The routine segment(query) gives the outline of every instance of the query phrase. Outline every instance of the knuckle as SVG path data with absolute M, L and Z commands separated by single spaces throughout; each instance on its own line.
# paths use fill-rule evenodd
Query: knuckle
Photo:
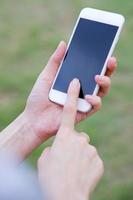
M 65 112 L 72 113 L 70 112 L 75 112 L 75 107 L 71 105 L 66 105 L 65 110 Z
M 55 65 L 60 65 L 60 60 L 56 57 L 55 52 L 54 52 L 50 59 L 50 62 L 57 64 Z
M 80 136 L 79 141 L 80 144 L 84 146 L 84 145 L 88 144 L 87 140 L 84 136 Z
M 107 75 L 106 77 L 106 81 L 109 86 L 111 84 L 111 80 Z
M 106 77 L 105 82 L 106 87 L 109 88 L 111 84 L 111 81 L 109 77 Z
M 45 74 L 42 78 L 43 81 L 49 84 L 51 83 L 51 78 L 46 75 Z
M 98 105 L 99 103 L 101 106 L 101 99 L 98 95 L 97 98 Z
M 103 162 L 101 158 L 99 158 L 98 163 L 98 167 L 101 173 L 102 176 L 104 172 L 104 166 Z
M 95 108 L 97 109 L 95 110 L 100 110 L 102 106 L 102 102 L 100 97 L 98 96 L 97 96 Z
M 85 146 L 87 143 L 88 142 L 84 139 L 86 138 L 80 137 L 77 138 L 77 139 L 79 146 Z
M 86 144 L 87 142 L 87 145 L 89 141 L 90 143 L 90 138 L 89 137 L 86 133 L 82 132 L 79 134 L 79 138 L 80 137 L 82 143 Z
M 97 150 L 94 146 L 90 145 L 90 149 L 89 150 L 92 155 L 92 156 L 96 156 L 97 154 Z

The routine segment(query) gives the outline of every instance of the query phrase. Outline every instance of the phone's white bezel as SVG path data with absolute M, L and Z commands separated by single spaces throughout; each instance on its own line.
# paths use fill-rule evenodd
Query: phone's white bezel
M 68 46 L 66 51 L 66 53 L 69 47 L 76 29 L 79 22 L 80 18 L 84 18 L 86 19 L 95 21 L 112 25 L 117 26 L 118 26 L 118 30 L 107 57 L 104 65 L 100 75 L 102 76 L 105 74 L 107 67 L 107 63 L 109 59 L 113 53 L 115 47 L 118 41 L 119 37 L 121 31 L 125 20 L 123 16 L 119 14 L 94 9 L 90 8 L 84 8 L 81 12 L 79 16 L 73 31 L 69 41 Z M 66 100 L 67 94 L 60 91 L 58 91 L 54 89 L 53 88 L 55 82 L 62 65 L 64 58 L 59 68 L 54 81 L 51 88 L 49 95 L 49 99 L 52 101 L 61 105 L 64 105 Z M 90 111 L 92 107 L 86 100 L 79 98 L 78 101 L 77 109 L 82 112 L 86 112 Z M 100 86 L 96 85 L 93 95 L 97 95 L 99 88 L 99 87 Z

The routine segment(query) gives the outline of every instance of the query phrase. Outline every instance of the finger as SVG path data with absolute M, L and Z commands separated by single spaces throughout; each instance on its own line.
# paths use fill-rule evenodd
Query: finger
M 117 67 L 117 61 L 115 57 L 111 57 L 108 62 L 107 70 L 105 75 L 109 77 L 113 74 Z
M 41 74 L 41 76 L 43 79 L 44 80 L 45 80 L 48 85 L 49 89 L 50 88 L 52 84 L 58 69 L 63 58 L 65 54 L 66 49 L 66 45 L 64 41 L 61 41 L 58 46 L 56 50 L 49 60 L 46 66 Z
M 82 132 L 78 134 L 77 133 L 78 137 L 81 137 L 83 141 L 87 142 L 85 143 L 90 143 L 90 138 L 86 133 Z
M 100 89 L 99 88 L 98 96 L 102 97 L 101 98 L 105 96 L 106 94 L 107 96 L 110 90 L 111 85 L 111 81 L 109 77 L 107 76 L 101 76 L 97 75 L 95 78 L 96 83 L 99 85 Z
M 51 75 L 51 70 L 54 74 L 56 72 L 62 60 L 66 50 L 66 45 L 64 41 L 61 41 L 58 46 L 56 50 L 49 60 L 47 65 L 46 68 L 47 73 L 50 73 Z
M 92 105 L 92 110 L 87 114 L 88 116 L 96 112 L 101 109 L 102 104 L 101 99 L 99 96 L 91 95 L 86 95 L 85 98 L 88 103 Z
M 80 88 L 80 83 L 78 79 L 74 79 L 70 84 L 68 91 L 68 93 L 65 105 L 63 110 L 63 114 L 62 118 L 61 127 L 65 127 L 64 126 L 69 128 L 72 129 L 74 128 L 75 121 L 76 117 L 77 109 L 77 101 L 79 96 Z

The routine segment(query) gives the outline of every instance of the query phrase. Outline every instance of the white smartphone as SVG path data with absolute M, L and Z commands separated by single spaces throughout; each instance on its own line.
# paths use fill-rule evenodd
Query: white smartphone
M 77 107 L 78 111 L 85 112 L 90 111 L 92 107 L 83 97 L 88 94 L 91 95 L 97 95 L 99 88 L 95 81 L 95 75 L 104 75 L 106 71 L 107 67 L 107 63 L 112 54 L 115 47 L 118 41 L 120 33 L 122 29 L 125 20 L 122 15 L 108 12 L 94 9 L 90 8 L 86 8 L 81 11 L 75 27 L 69 42 L 68 47 L 63 60 L 60 66 L 56 76 L 49 94 L 49 98 L 51 101 L 64 106 L 67 95 L 67 91 L 70 83 L 74 78 L 79 78 L 81 85 L 81 89 L 78 101 Z

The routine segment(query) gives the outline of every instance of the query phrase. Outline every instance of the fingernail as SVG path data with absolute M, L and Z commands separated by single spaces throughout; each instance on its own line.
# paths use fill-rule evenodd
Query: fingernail
M 76 78 L 72 80 L 71 84 L 72 84 L 76 87 L 80 87 L 80 84 L 79 79 Z
M 61 47 L 60 46 L 64 43 L 64 41 L 60 41 L 59 45 L 58 45 L 57 49 Z

